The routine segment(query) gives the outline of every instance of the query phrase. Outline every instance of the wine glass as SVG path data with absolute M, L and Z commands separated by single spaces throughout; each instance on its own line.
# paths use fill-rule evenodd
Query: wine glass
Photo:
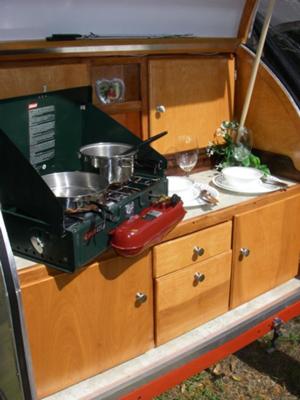
M 177 164 L 185 173 L 186 177 L 190 179 L 189 174 L 193 169 L 196 165 L 198 160 L 198 152 L 199 154 L 197 138 L 193 136 L 189 135 L 181 135 L 176 138 L 177 147 L 180 151 L 176 153 L 176 160 Z

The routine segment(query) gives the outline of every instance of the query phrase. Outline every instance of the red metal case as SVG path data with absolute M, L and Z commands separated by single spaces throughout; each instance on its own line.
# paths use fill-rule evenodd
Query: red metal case
M 165 235 L 183 218 L 186 212 L 183 207 L 183 203 L 177 195 L 174 195 L 170 198 L 164 199 L 153 204 L 149 207 L 143 210 L 140 214 L 134 215 L 128 220 L 124 222 L 111 232 L 111 245 L 115 250 L 119 254 L 126 257 L 132 257 L 140 254 L 148 248 L 160 242 Z

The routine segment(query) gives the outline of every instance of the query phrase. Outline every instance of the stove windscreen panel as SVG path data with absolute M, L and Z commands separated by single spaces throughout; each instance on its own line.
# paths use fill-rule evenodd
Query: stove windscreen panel
M 41 175 L 54 172 L 80 169 L 80 164 L 77 153 L 81 143 L 83 121 L 82 104 L 87 102 L 89 97 L 90 88 L 81 88 L 55 92 L 28 96 L 0 101 L 0 127 L 5 134 L 10 138 L 25 157 Z
M 91 86 L 66 90 L 4 100 L 0 101 L 0 128 L 12 141 L 33 167 L 42 175 L 55 172 L 81 170 L 81 165 L 78 156 L 78 150 L 82 145 L 99 142 L 121 142 L 136 145 L 142 141 L 137 137 L 133 133 L 106 114 L 91 104 Z M 136 160 L 136 169 L 141 173 L 154 173 L 163 177 L 163 171 L 166 167 L 166 160 L 150 146 L 145 146 L 139 153 Z

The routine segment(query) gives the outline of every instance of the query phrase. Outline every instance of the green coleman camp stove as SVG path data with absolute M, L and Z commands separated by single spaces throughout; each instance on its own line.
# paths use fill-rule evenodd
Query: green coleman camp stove
M 167 194 L 167 181 L 164 175 L 166 160 L 150 146 L 144 146 L 134 160 L 134 174 L 129 181 L 119 185 L 110 185 L 105 192 L 105 200 L 96 208 L 85 209 L 68 214 L 58 199 L 44 181 L 43 176 L 64 171 L 82 171 L 82 164 L 78 156 L 79 147 L 93 143 L 102 142 L 120 142 L 136 146 L 142 141 L 124 127 L 91 104 L 91 89 L 87 87 L 0 101 L 0 199 L 4 218 L 13 251 L 16 255 L 49 265 L 62 270 L 72 272 L 91 261 L 109 247 L 109 232 L 131 216 L 138 213 L 152 203 L 154 199 Z

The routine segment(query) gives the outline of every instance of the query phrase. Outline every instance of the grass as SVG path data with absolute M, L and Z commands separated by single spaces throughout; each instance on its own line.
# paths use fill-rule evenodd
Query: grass
M 223 360 L 155 398 L 155 400 L 250 400 L 300 400 L 300 316 L 282 327 L 282 335 L 278 338 L 275 351 L 269 353 L 272 337 L 270 333 L 236 353 Z

